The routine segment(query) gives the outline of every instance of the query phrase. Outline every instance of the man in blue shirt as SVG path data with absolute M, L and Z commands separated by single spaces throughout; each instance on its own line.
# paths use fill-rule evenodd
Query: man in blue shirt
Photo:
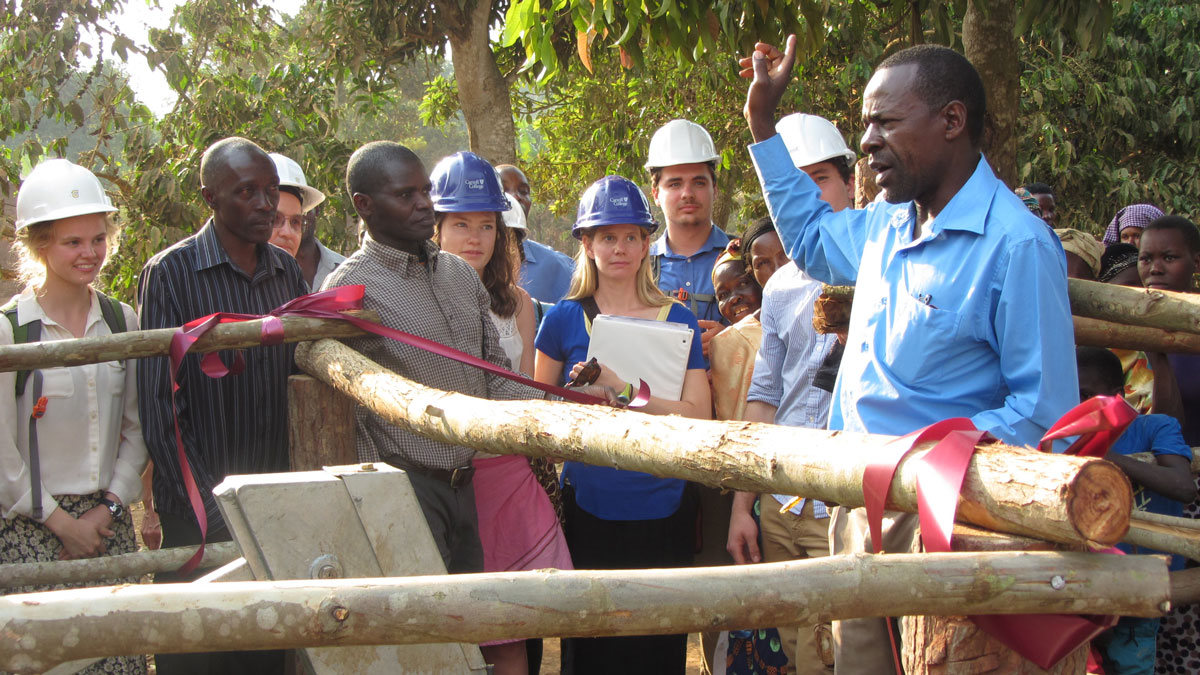
M 818 198 L 819 188 L 792 164 L 774 128 L 775 110 L 790 78 L 795 58 L 795 37 L 789 37 L 786 53 L 762 44 L 742 62 L 744 76 L 753 76 L 744 112 L 755 142 L 750 148 L 770 212 L 791 258 L 811 276 L 828 283 L 857 285 L 842 368 L 834 392 L 829 428 L 902 435 L 948 417 L 965 417 L 1008 443 L 1033 445 L 1053 422 L 1078 402 L 1071 315 L 1067 298 L 1065 257 L 1057 238 L 994 174 L 980 152 L 986 96 L 978 73 L 964 57 L 946 48 L 926 45 L 899 51 L 881 64 L 864 90 L 862 150 L 869 155 L 883 198 L 865 209 L 834 212 Z M 838 673 L 892 673 L 893 657 L 883 619 L 834 622 L 835 657 Z M 864 509 L 838 509 L 830 529 L 834 554 L 871 550 Z M 910 514 L 886 513 L 882 549 L 907 552 L 913 543 L 917 517 Z
M 568 292 L 574 268 L 574 259 L 528 237 L 528 231 L 524 229 L 514 229 L 522 247 L 522 263 L 519 285 L 536 300 L 551 305 L 558 302 Z M 496 167 L 505 192 L 519 203 L 527 219 L 531 208 L 531 190 L 527 177 L 517 166 L 505 164 Z
M 711 273 L 717 259 L 729 242 L 729 237 L 712 223 L 712 210 L 716 189 L 715 165 L 720 159 L 709 134 L 701 125 L 678 118 L 662 126 L 651 139 L 646 168 L 650 171 L 653 200 L 662 210 L 665 222 L 664 235 L 651 244 L 650 253 L 660 289 L 683 302 L 696 315 L 702 329 L 702 350 L 707 359 L 709 342 L 724 325 L 716 302 Z

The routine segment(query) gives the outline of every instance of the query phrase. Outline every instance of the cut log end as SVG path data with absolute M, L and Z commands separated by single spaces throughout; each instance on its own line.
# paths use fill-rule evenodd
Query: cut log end
M 1121 541 L 1129 530 L 1129 515 L 1132 509 L 1132 495 L 1130 481 L 1119 467 L 1109 462 L 1098 460 L 1089 462 L 1083 466 L 1073 480 L 1067 485 L 1065 499 L 1070 521 L 1089 545 L 1100 547 L 1110 547 Z

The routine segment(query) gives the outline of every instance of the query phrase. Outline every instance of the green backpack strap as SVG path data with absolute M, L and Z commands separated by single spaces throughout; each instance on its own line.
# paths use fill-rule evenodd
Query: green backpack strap
M 109 328 L 112 334 L 122 333 L 128 330 L 124 313 L 123 308 L 119 300 L 98 291 L 96 291 L 99 301 L 102 317 Z
M 12 326 L 13 338 L 13 344 L 22 344 L 39 341 L 42 327 L 40 320 L 36 320 L 23 325 L 18 323 L 17 308 L 17 299 L 13 298 L 10 302 L 0 308 Z M 15 392 L 16 397 L 21 397 L 25 390 L 26 383 L 30 374 L 29 370 L 16 371 Z

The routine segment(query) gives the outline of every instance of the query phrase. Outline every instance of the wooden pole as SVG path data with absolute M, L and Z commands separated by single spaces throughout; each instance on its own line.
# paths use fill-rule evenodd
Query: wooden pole
M 1102 283 L 1070 279 L 1068 289 L 1074 320 L 1076 342 L 1081 345 L 1131 349 L 1169 353 L 1200 353 L 1200 295 L 1131 288 Z M 854 287 L 824 285 L 821 297 L 848 304 L 853 302 Z M 823 332 L 835 332 L 844 318 L 841 312 L 834 312 L 820 322 Z
M 1190 527 L 1181 527 L 1174 524 L 1167 524 L 1140 518 L 1139 513 L 1135 512 L 1130 529 L 1123 539 L 1124 542 L 1149 549 L 1182 555 L 1192 560 L 1200 561 L 1200 531 Z
M 289 467 L 291 471 L 306 471 L 319 470 L 326 466 L 339 466 L 359 463 L 355 442 L 356 427 L 353 401 L 314 378 L 302 375 L 295 375 L 288 378 Z
M 149 550 L 110 556 L 74 560 L 32 563 L 16 563 L 0 565 L 0 588 L 13 588 L 54 584 L 82 583 L 142 576 L 148 574 L 178 570 L 195 552 L 196 546 Z M 220 542 L 206 545 L 200 568 L 218 567 L 238 558 L 242 554 L 234 542 Z
M 1170 581 L 1172 606 L 1177 607 L 1200 603 L 1200 568 L 1190 568 L 1169 573 Z
M 299 345 L 296 359 L 301 368 L 358 401 L 402 429 L 445 442 L 497 453 L 566 459 L 684 479 L 728 489 L 803 495 L 849 506 L 863 506 L 861 478 L 865 468 L 891 449 L 892 437 L 735 422 L 698 421 L 674 416 L 648 416 L 634 411 L 543 401 L 489 401 L 427 388 L 399 376 L 334 340 Z M 976 451 L 963 486 L 958 518 L 987 529 L 1069 543 L 1089 542 L 1109 547 L 1127 532 L 1132 502 L 1130 483 L 1117 466 L 1101 460 L 1072 457 L 998 445 L 983 445 Z M 916 475 L 919 464 L 912 455 L 900 465 L 888 499 L 888 508 L 910 512 L 917 511 Z
M 1169 608 L 1169 579 L 1163 558 L 1045 552 L 849 555 L 771 564 L 706 568 L 600 571 L 542 571 L 400 578 L 164 585 L 85 589 L 0 597 L 0 669 L 33 673 L 61 661 L 118 654 L 481 641 L 549 636 L 641 635 L 815 623 L 823 620 L 888 615 L 1071 613 L 1159 616 Z
M 66 367 L 133 358 L 164 356 L 168 354 L 171 340 L 177 329 L 156 329 L 68 340 L 51 341 L 0 347 L 0 372 L 56 367 Z M 241 322 L 220 324 L 201 337 L 191 349 L 192 354 L 258 346 L 262 344 L 262 319 Z M 287 343 L 324 338 L 340 338 L 361 336 L 367 334 L 345 321 L 299 317 L 286 317 L 282 319 Z M 346 313 L 378 323 L 378 314 L 370 309 Z

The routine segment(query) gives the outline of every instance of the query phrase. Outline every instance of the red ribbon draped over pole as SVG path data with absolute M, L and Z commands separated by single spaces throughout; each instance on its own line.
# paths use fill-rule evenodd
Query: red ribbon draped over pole
M 874 550 L 881 554 L 882 530 L 881 522 L 889 489 L 899 462 L 922 443 L 936 441 L 935 445 L 919 461 L 917 469 L 918 509 L 922 541 L 927 552 L 950 552 L 953 526 L 963 479 L 977 445 L 991 438 L 986 432 L 977 430 L 968 418 L 951 418 L 896 439 L 896 451 L 865 469 L 863 483 L 864 500 Z M 1044 669 L 1049 669 L 1071 652 L 1115 623 L 1117 617 L 1051 614 L 1030 615 L 981 615 L 969 617 L 976 625 L 1019 654 Z M 1054 440 L 1079 436 L 1066 453 L 1090 457 L 1102 457 L 1138 414 L 1123 399 L 1116 397 L 1095 397 L 1075 407 L 1056 422 L 1040 441 L 1039 449 L 1048 452 Z M 894 636 L 892 645 L 897 671 L 902 672 Z M 1109 548 L 1105 553 L 1121 551 Z
M 201 540 L 198 550 L 179 570 L 182 575 L 192 572 L 202 559 L 208 526 L 207 514 L 184 448 L 176 411 L 175 395 L 178 390 L 177 374 L 183 359 L 198 339 L 218 324 L 262 319 L 262 346 L 281 344 L 285 339 L 281 317 L 303 317 L 346 321 L 367 332 L 398 341 L 577 403 L 602 404 L 606 400 L 579 391 L 541 383 L 503 368 L 483 359 L 422 337 L 387 327 L 343 312 L 361 309 L 365 290 L 363 284 L 338 287 L 299 297 L 273 310 L 265 316 L 231 313 L 216 313 L 188 322 L 173 335 L 169 350 L 172 402 L 177 455 L 189 500 L 199 527 Z M 216 352 L 210 352 L 201 358 L 201 371 L 209 377 L 214 378 L 240 374 L 244 369 L 244 360 L 239 351 L 235 354 L 233 364 L 227 367 Z M 650 390 L 644 381 L 640 381 L 637 394 L 626 407 L 635 408 L 643 407 L 650 399 Z

